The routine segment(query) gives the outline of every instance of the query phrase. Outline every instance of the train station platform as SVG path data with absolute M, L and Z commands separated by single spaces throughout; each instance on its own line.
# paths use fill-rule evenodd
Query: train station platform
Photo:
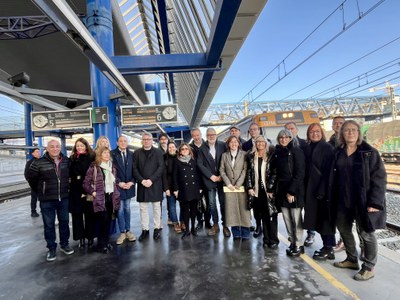
M 0 203 L 0 229 L 1 233 L 0 246 L 0 299 L 7 299 L 381 299 L 398 299 L 400 288 L 397 277 L 399 270 L 400 254 L 382 247 L 379 248 L 379 258 L 374 278 L 366 282 L 357 282 L 352 277 L 356 271 L 333 268 L 332 261 L 316 262 L 311 258 L 314 251 L 321 247 L 319 237 L 312 246 L 307 247 L 304 254 L 296 258 L 287 257 L 285 250 L 288 244 L 286 232 L 282 219 L 279 220 L 280 243 L 277 250 L 262 247 L 262 238 L 252 238 L 248 241 L 235 241 L 231 238 L 224 238 L 221 232 L 218 236 L 208 237 L 204 229 L 199 231 L 199 235 L 183 240 L 174 232 L 173 227 L 166 225 L 166 212 L 164 208 L 162 238 L 156 242 L 151 238 L 143 242 L 125 243 L 119 246 L 115 245 L 110 254 L 102 254 L 90 249 L 78 249 L 77 242 L 70 239 L 70 245 L 76 250 L 70 257 L 58 250 L 56 261 L 47 263 L 42 218 L 30 218 L 29 196 Z M 136 200 L 132 205 L 132 230 L 138 237 L 140 233 L 139 208 Z M 336 255 L 336 261 L 345 259 L 345 253 L 341 252 Z M 117 234 L 110 239 L 115 242 Z

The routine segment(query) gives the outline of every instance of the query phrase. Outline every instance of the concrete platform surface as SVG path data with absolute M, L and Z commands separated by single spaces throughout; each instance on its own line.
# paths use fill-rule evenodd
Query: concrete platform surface
M 224 238 L 221 232 L 217 237 L 207 237 L 205 230 L 199 231 L 199 236 L 181 240 L 180 235 L 174 233 L 173 228 L 166 225 L 165 208 L 163 218 L 164 227 L 161 240 L 155 241 L 151 238 L 144 242 L 125 243 L 120 246 L 115 246 L 110 254 L 102 254 L 89 249 L 78 250 L 77 242 L 70 239 L 70 245 L 76 250 L 73 255 L 68 256 L 58 250 L 56 262 L 47 262 L 42 219 L 30 217 L 29 198 L 26 197 L 0 204 L 0 299 L 68 299 L 72 300 L 85 299 L 380 299 L 398 299 L 400 292 L 398 280 L 400 258 L 398 254 L 387 250 L 380 254 L 375 277 L 368 282 L 357 282 L 351 278 L 356 271 L 335 269 L 331 261 L 318 263 L 310 258 L 315 250 L 321 247 L 318 237 L 315 244 L 306 249 L 306 254 L 296 258 L 287 257 L 285 251 L 287 244 L 283 220 L 279 220 L 279 227 L 281 242 L 277 251 L 262 247 L 262 238 L 242 242 Z M 137 202 L 132 202 L 132 230 L 137 236 L 141 233 Z M 342 252 L 337 255 L 337 260 L 342 260 L 346 255 Z M 116 234 L 111 240 L 115 242 Z

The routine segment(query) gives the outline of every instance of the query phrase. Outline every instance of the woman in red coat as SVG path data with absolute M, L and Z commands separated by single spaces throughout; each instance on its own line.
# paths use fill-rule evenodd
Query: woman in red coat
M 115 167 L 112 166 L 110 150 L 108 147 L 101 147 L 96 150 L 96 155 L 95 162 L 92 163 L 87 172 L 85 179 L 83 183 L 83 187 L 87 194 L 94 196 L 93 205 L 95 216 L 99 226 L 98 239 L 97 247 L 100 252 L 107 253 L 111 251 L 112 247 L 109 243 L 109 235 L 111 222 L 113 213 L 118 212 L 120 205 L 120 194 L 117 185 L 117 176 Z

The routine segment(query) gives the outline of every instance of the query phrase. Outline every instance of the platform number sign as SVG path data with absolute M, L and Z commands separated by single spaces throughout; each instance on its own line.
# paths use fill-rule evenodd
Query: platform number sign
M 170 105 L 143 106 L 121 106 L 122 121 L 122 125 L 144 125 L 162 123 L 172 123 L 177 122 L 178 113 L 176 104 Z

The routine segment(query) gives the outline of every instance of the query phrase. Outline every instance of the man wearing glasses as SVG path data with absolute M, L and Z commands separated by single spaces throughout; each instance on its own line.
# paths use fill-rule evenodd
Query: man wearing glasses
M 142 136 L 142 148 L 134 152 L 133 174 L 138 186 L 137 189 L 137 201 L 139 202 L 142 231 L 138 241 L 142 241 L 148 238 L 149 234 L 149 215 L 148 204 L 151 203 L 153 208 L 153 218 L 154 226 L 153 239 L 158 240 L 161 236 L 161 208 L 160 204 L 163 198 L 162 177 L 164 165 L 163 154 L 160 149 L 153 147 L 153 141 L 151 133 L 144 133 Z
M 218 234 L 220 230 L 218 223 L 219 221 L 219 217 L 217 207 L 216 198 L 217 192 L 219 201 L 223 227 L 223 232 L 225 237 L 230 237 L 231 234 L 229 229 L 224 225 L 225 217 L 225 199 L 221 177 L 219 173 L 219 167 L 222 154 L 226 151 L 226 147 L 225 143 L 218 141 L 215 129 L 209 127 L 206 132 L 207 136 L 206 142 L 199 148 L 197 160 L 197 165 L 200 171 L 208 197 L 210 210 L 213 222 L 212 228 L 208 231 L 208 235 L 212 236 Z

